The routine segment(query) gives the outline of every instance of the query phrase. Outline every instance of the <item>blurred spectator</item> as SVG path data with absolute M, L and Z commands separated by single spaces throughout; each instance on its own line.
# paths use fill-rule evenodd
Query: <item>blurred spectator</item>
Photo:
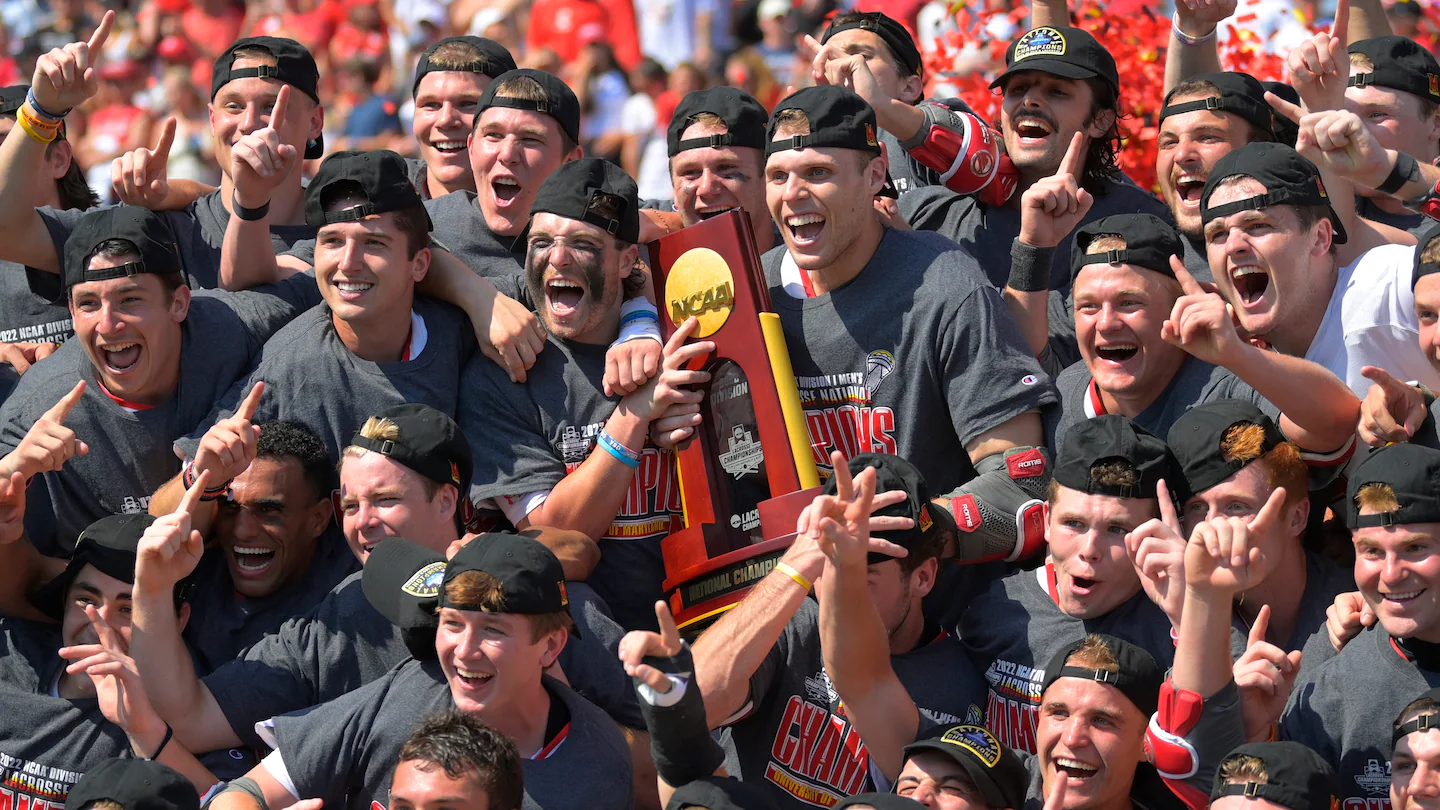
M 579 59 L 570 65 L 565 76 L 567 83 L 576 93 L 582 111 L 581 137 L 587 156 L 603 157 L 618 161 L 624 138 L 622 127 L 623 107 L 630 94 L 630 89 L 610 47 L 603 42 L 591 42 L 583 48 Z
M 1386 11 L 1392 30 L 1394 34 L 1418 40 L 1419 24 L 1423 17 L 1423 10 L 1418 0 L 1395 0 L 1386 4 Z
M 105 199 L 110 188 L 110 161 L 126 152 L 147 144 L 152 120 L 146 110 L 136 104 L 136 94 L 145 82 L 144 67 L 135 60 L 122 58 L 103 62 L 99 70 L 99 89 L 95 97 L 86 105 L 90 111 L 86 129 L 75 150 L 76 159 L 84 166 L 91 184 Z
M 782 85 L 793 84 L 792 73 L 796 60 L 795 33 L 791 26 L 791 0 L 760 0 L 757 11 L 757 22 L 762 38 L 755 46 L 776 81 Z
M 36 28 L 26 39 L 26 47 L 41 54 L 55 48 L 59 48 L 78 40 L 87 39 L 94 27 L 95 23 L 86 12 L 84 0 L 51 0 L 49 4 L 50 13 L 40 17 L 48 20 Z
M 655 102 L 667 89 L 668 75 L 663 66 L 654 60 L 646 58 L 630 73 L 630 84 L 635 92 L 626 100 L 622 113 L 621 130 L 623 137 L 620 162 L 623 168 L 637 180 L 641 199 L 669 199 L 672 195 L 668 174 L 668 159 L 664 128 L 659 126 Z
M 743 89 L 757 100 L 768 110 L 782 99 L 783 87 L 778 84 L 768 66 L 763 55 L 755 47 L 745 47 L 733 53 L 726 62 L 724 74 L 725 83 Z
M 355 61 L 365 61 L 375 67 L 376 79 L 370 83 L 378 92 L 387 93 L 394 87 L 391 82 L 392 72 L 388 58 L 389 46 L 388 22 L 377 0 L 345 0 L 347 18 L 337 28 L 328 48 L 331 67 Z
M 635 0 L 636 15 L 639 21 L 640 46 L 644 54 L 672 70 L 683 61 L 692 61 L 702 68 L 709 68 L 714 64 L 713 46 L 715 39 L 714 24 L 718 5 L 725 0 Z
M 540 48 L 536 49 L 525 49 L 523 58 L 519 59 L 519 66 L 543 71 L 558 75 L 562 72 L 563 68 L 560 58 L 556 52 L 547 48 Z
M 231 0 L 190 0 L 182 16 L 183 33 L 191 45 L 195 47 L 206 61 L 212 62 L 228 44 L 240 38 L 244 17 L 243 8 Z
M 160 84 L 162 105 L 153 108 L 155 128 L 146 138 L 147 144 L 153 144 L 158 138 L 158 128 L 166 117 L 174 117 L 177 123 L 173 144 L 170 150 L 167 173 L 170 179 L 188 179 L 211 185 L 219 185 L 221 173 L 215 159 L 213 138 L 209 124 L 205 97 L 199 87 L 192 83 L 188 67 L 176 65 L 165 69 Z
M 247 36 L 276 36 L 293 38 L 311 51 L 319 62 L 328 53 L 327 45 L 335 30 L 346 19 L 346 11 L 340 0 L 248 0 L 245 22 L 241 25 Z
M 561 63 L 572 64 L 579 59 L 586 43 L 606 40 L 609 26 L 609 17 L 604 7 L 595 0 L 535 0 L 531 10 L 526 40 L 527 52 L 544 48 L 553 51 Z
M 334 73 L 337 79 L 337 87 L 327 108 L 331 116 L 326 119 L 339 134 L 333 141 L 332 151 L 349 149 L 364 150 L 390 147 L 393 140 L 403 132 L 398 114 L 398 104 L 389 96 L 376 90 L 381 67 L 376 61 L 356 58 L 345 62 Z

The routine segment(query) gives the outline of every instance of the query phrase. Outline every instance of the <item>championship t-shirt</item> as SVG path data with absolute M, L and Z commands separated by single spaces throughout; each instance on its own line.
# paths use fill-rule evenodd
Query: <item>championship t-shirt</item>
M 983 594 L 975 598 L 961 620 L 959 634 L 964 647 L 989 684 L 985 715 L 986 725 L 999 740 L 1016 751 L 1036 752 L 1035 729 L 1046 665 L 1060 649 L 1091 634 L 1105 633 L 1133 643 L 1148 651 L 1164 669 L 1173 662 L 1174 650 L 1169 619 L 1141 590 L 1106 615 L 1088 619 L 1078 619 L 1062 612 L 1056 602 L 1053 568 L 1048 564 L 1031 571 L 1019 571 L 996 582 Z
M 428 715 L 455 710 L 447 679 L 437 663 L 409 660 L 355 692 L 301 714 L 274 718 L 274 732 L 285 767 L 299 795 L 323 799 L 327 808 L 355 810 L 383 810 L 390 805 L 390 783 L 402 745 Z M 542 675 L 551 701 L 562 701 L 571 719 L 535 756 L 522 760 L 525 810 L 568 810 L 581 807 L 597 810 L 633 810 L 632 758 L 623 733 L 607 715 L 559 682 Z
M 197 289 L 214 289 L 218 287 L 223 242 L 230 214 L 224 207 L 220 191 L 216 190 L 199 198 L 182 211 L 166 211 L 156 212 L 165 220 L 176 238 L 182 267 L 188 277 L 190 286 Z M 63 259 L 65 242 L 87 211 L 78 209 L 57 209 L 45 207 L 36 209 L 50 233 L 58 257 Z M 315 238 L 315 229 L 304 224 L 294 225 L 272 225 L 269 230 L 276 255 L 286 252 L 297 241 Z
M 458 424 L 471 441 L 476 463 L 470 497 L 478 508 L 495 508 L 486 502 L 550 491 L 594 452 L 608 452 L 597 446 L 598 437 L 622 397 L 605 397 L 602 384 L 607 346 L 580 343 L 551 336 L 522 385 L 510 381 L 504 370 L 482 355 L 473 357 L 463 373 Z M 654 628 L 654 602 L 661 598 L 665 571 L 659 543 L 669 534 L 682 509 L 672 452 L 653 447 L 647 438 L 630 489 L 606 534 L 598 540 L 602 558 L 587 581 L 607 604 L 623 628 Z
M 193 295 L 186 320 L 180 326 L 180 380 L 169 398 L 151 408 L 116 400 L 104 390 L 82 345 L 71 340 L 25 374 L 0 410 L 0 455 L 15 450 L 33 424 L 84 378 L 88 387 L 64 424 L 90 446 L 88 454 L 70 459 L 60 471 L 44 473 L 30 486 L 27 504 L 27 534 L 43 554 L 68 557 L 80 532 L 104 515 L 147 512 L 151 495 L 180 471 L 181 463 L 170 446 L 204 420 L 222 394 L 251 369 L 265 341 L 282 325 L 319 299 L 313 278 L 299 274 L 281 283 L 238 293 L 209 291 Z
M 783 244 L 762 257 L 773 308 L 780 316 L 816 463 L 824 476 L 830 473 L 830 452 L 838 449 L 847 457 L 866 452 L 892 453 L 910 461 L 922 472 L 933 494 L 946 493 L 975 476 L 965 445 L 1004 422 L 1057 401 L 1054 389 L 1026 345 L 997 291 L 987 284 L 973 258 L 944 237 L 931 233 L 887 229 L 875 254 L 860 273 L 843 287 L 810 298 L 796 299 L 786 292 L 782 265 L 789 253 Z
M 62 343 L 73 334 L 73 327 L 60 276 L 11 262 L 0 261 L 0 343 L 32 342 L 49 343 Z
M 844 797 L 873 789 L 868 750 L 850 723 L 824 668 L 820 640 L 818 603 L 805 599 L 751 679 L 747 702 L 721 733 L 728 773 L 765 790 L 781 808 L 829 807 Z M 981 722 L 984 684 L 962 647 L 947 634 L 929 631 L 929 642 L 908 653 L 891 656 L 891 665 L 919 709 L 921 726 Z

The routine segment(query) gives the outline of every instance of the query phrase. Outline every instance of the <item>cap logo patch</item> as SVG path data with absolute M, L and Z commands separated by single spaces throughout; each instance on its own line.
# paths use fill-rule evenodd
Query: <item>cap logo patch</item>
M 1440 97 L 1440 75 L 1432 74 L 1427 74 L 1429 93 L 1433 96 Z
M 1018 62 L 1025 59 L 1038 56 L 1063 56 L 1066 52 L 1066 42 L 1064 36 L 1056 29 L 1048 26 L 1034 29 L 1026 33 L 1017 41 L 1012 62 Z
M 444 579 L 447 563 L 443 561 L 437 561 L 424 566 L 404 582 L 401 587 L 402 592 L 420 598 L 432 598 L 438 596 Z
M 564 607 L 569 605 L 568 593 L 565 581 L 561 579 L 558 583 L 559 592 L 561 600 L 561 603 Z
M 461 486 L 461 479 L 458 464 L 452 460 L 449 465 L 450 467 L 450 474 L 452 482 L 457 486 Z
M 734 277 L 725 259 L 717 252 L 708 248 L 694 248 L 687 251 L 676 260 L 665 282 L 665 295 L 672 323 L 678 327 L 693 315 L 700 323 L 693 337 L 702 338 L 715 334 L 725 323 L 734 307 Z
M 959 529 L 968 533 L 973 532 L 980 528 L 984 522 L 977 502 L 973 495 L 965 494 L 951 500 L 952 513 Z
M 1322 179 L 1317 175 L 1315 179 L 1319 196 L 1328 200 L 1328 195 L 1324 186 Z
M 969 751 L 988 768 L 994 768 L 998 764 L 1001 754 L 1000 744 L 991 733 L 982 727 L 966 725 L 950 729 L 941 737 L 941 741 L 961 747 Z
M 931 517 L 927 506 L 921 505 L 919 512 L 919 527 L 922 532 L 928 532 L 933 525 L 933 520 Z
M 868 146 L 874 147 L 879 146 L 875 131 L 874 126 L 870 124 L 865 124 L 866 140 Z

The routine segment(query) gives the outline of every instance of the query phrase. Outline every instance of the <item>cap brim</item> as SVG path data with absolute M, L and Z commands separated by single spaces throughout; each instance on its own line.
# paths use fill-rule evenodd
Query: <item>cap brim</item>
M 1334 232 L 1332 239 L 1332 244 L 1345 244 L 1348 240 L 1348 235 L 1337 213 L 1331 206 L 1328 217 L 1333 226 Z
M 877 194 L 878 197 L 893 199 L 898 199 L 899 193 L 887 168 L 886 178 L 881 190 Z
M 1068 62 L 1042 57 L 1033 57 L 1012 64 L 989 85 L 990 89 L 997 89 L 1007 77 L 1020 72 L 1034 70 L 1071 79 L 1085 79 L 1095 77 L 1105 78 L 1094 70 Z
M 946 743 L 934 738 L 917 741 L 905 746 L 901 751 L 907 760 L 912 754 L 923 751 L 934 751 L 944 754 L 963 767 L 977 787 L 989 808 L 1007 808 L 1010 803 L 1001 793 L 992 773 L 972 757 L 963 755 L 962 750 L 958 746 Z

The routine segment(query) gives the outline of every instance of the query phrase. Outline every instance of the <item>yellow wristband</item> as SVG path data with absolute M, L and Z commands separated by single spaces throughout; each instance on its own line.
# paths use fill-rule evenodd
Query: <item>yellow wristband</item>
M 776 563 L 775 569 L 788 577 L 798 584 L 807 592 L 813 588 L 813 584 L 794 568 L 785 562 L 781 561 Z
M 42 135 L 32 123 L 29 117 L 22 112 L 17 118 L 17 122 L 30 138 L 41 144 L 47 145 L 51 143 L 55 140 L 56 136 L 52 134 L 48 137 Z

